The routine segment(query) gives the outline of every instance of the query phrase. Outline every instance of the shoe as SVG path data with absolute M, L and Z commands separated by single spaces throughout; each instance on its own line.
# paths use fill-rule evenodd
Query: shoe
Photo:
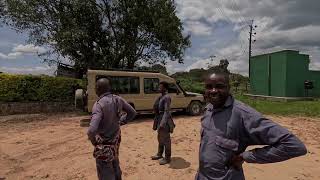
M 151 156 L 151 159 L 154 160 L 158 160 L 164 157 L 157 155 L 154 156 Z
M 164 158 L 160 160 L 159 164 L 162 165 L 169 164 L 171 160 L 169 159 Z

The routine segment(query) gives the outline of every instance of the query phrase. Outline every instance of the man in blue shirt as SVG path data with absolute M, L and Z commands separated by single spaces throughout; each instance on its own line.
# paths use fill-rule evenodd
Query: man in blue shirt
M 167 82 L 163 81 L 161 81 L 159 86 L 159 90 L 161 94 L 159 98 L 156 101 L 153 108 L 154 108 L 155 115 L 153 127 L 153 130 L 157 130 L 158 134 L 158 151 L 156 155 L 151 157 L 152 160 L 156 160 L 161 159 L 159 163 L 160 165 L 164 165 L 170 163 L 171 159 L 171 142 L 170 133 L 172 133 L 175 126 L 170 112 L 171 98 L 168 93 L 169 84 Z M 163 154 L 165 150 L 165 158 L 163 158 Z
M 245 179 L 242 167 L 243 162 L 250 163 L 273 163 L 283 161 L 306 154 L 307 152 L 305 145 L 294 135 L 286 129 L 278 124 L 264 117 L 258 112 L 252 108 L 234 99 L 230 92 L 229 78 L 227 74 L 217 73 L 219 74 L 212 74 L 205 80 L 205 97 L 208 102 L 203 116 L 201 120 L 201 138 L 199 154 L 199 168 L 195 178 L 197 180 L 241 180 Z M 263 147 L 254 149 L 249 151 L 245 151 L 249 145 L 266 145 Z
M 136 112 L 131 105 L 127 103 L 124 99 L 118 96 L 111 94 L 111 84 L 109 80 L 105 78 L 100 78 L 96 83 L 96 94 L 98 95 L 98 99 L 95 103 L 92 110 L 92 115 L 91 119 L 90 126 L 87 133 L 90 141 L 95 146 L 94 155 L 96 159 L 97 172 L 99 180 L 121 180 L 121 171 L 119 163 L 119 149 L 121 138 L 120 123 L 123 124 L 131 120 L 136 116 Z M 126 112 L 126 115 L 121 115 L 122 111 Z

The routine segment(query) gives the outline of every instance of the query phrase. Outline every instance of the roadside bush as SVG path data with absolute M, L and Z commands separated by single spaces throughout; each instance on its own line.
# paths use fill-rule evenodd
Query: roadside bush
M 74 99 L 74 92 L 75 88 L 79 87 L 83 88 L 85 84 L 83 80 L 75 79 L 71 78 L 57 77 L 44 76 L 22 75 L 18 75 L 0 74 L 0 101 L 5 102 L 28 102 L 32 101 L 63 102 L 72 102 Z

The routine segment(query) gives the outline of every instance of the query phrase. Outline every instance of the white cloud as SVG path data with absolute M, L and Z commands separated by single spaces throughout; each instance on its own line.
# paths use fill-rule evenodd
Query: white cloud
M 30 44 L 24 45 L 21 44 L 13 48 L 14 53 L 15 52 L 28 53 L 42 53 L 46 52 L 46 49 L 42 47 L 33 45 L 34 44 Z
M 0 58 L 5 59 L 15 59 L 21 56 L 23 54 L 20 52 L 14 52 L 7 54 L 8 55 L 1 53 L 0 54 Z
M 191 32 L 193 35 L 204 36 L 210 35 L 212 34 L 212 30 L 210 26 L 209 26 L 204 23 L 197 21 L 187 21 L 185 24 L 185 29 L 187 32 Z
M 3 59 L 17 59 L 19 57 L 23 56 L 25 54 L 35 54 L 33 55 L 44 53 L 47 51 L 45 48 L 38 46 L 32 45 L 34 44 L 29 44 L 25 45 L 19 44 L 20 45 L 16 45 L 12 50 L 13 51 L 7 54 L 1 53 L 0 54 L 0 58 Z
M 210 59 L 205 59 L 195 58 L 195 60 L 196 62 L 192 64 L 185 69 L 185 71 L 190 71 L 192 69 L 200 69 L 202 68 L 207 69 L 210 62 L 211 62 Z
M 38 75 L 42 74 L 49 75 L 53 75 L 56 70 L 56 68 L 55 67 L 45 66 L 38 66 L 32 67 L 28 66 L 24 66 L 22 67 L 0 67 L 0 71 L 2 72 L 14 74 L 29 74 Z
M 220 31 L 223 26 L 215 26 L 222 21 L 233 26 L 233 32 L 239 36 L 223 47 L 208 43 L 202 43 L 196 38 L 197 45 L 201 44 L 202 48 L 196 47 L 192 49 L 188 55 L 192 57 L 196 50 L 199 57 L 199 51 L 204 57 L 207 54 L 206 49 L 213 49 L 218 59 L 227 58 L 230 62 L 229 67 L 231 71 L 247 74 L 248 68 L 248 27 L 250 20 L 254 18 L 254 22 L 258 26 L 255 31 L 258 34 L 254 37 L 257 41 L 253 46 L 252 50 L 254 55 L 286 49 L 298 50 L 302 53 L 309 54 L 311 62 L 310 69 L 320 69 L 320 41 L 318 40 L 320 36 L 320 17 L 319 10 L 320 0 L 314 0 L 305 1 L 295 0 L 290 1 L 284 0 L 271 0 L 267 1 L 249 0 L 234 1 L 212 0 L 177 0 L 178 11 L 178 15 L 182 20 L 187 30 L 191 31 L 191 36 L 200 34 L 212 37 L 215 42 L 225 42 L 225 36 L 217 36 L 213 33 L 210 34 L 208 29 L 214 27 L 214 31 Z M 208 62 L 203 58 L 194 58 L 198 60 L 187 67 L 187 69 L 196 68 L 205 68 Z M 230 32 L 230 36 L 235 35 Z
M 210 52 L 210 49 L 208 48 L 202 48 L 198 51 L 202 54 L 206 54 Z
M 181 63 L 179 67 L 179 63 L 175 61 L 167 61 L 167 64 L 165 66 L 167 71 L 169 75 L 174 74 L 176 72 L 184 71 L 184 68 L 181 67 Z
M 298 0 L 267 0 L 263 1 L 255 0 L 228 1 L 220 0 L 176 0 L 178 15 L 182 21 L 186 32 L 190 32 L 193 40 L 191 49 L 187 50 L 187 55 L 184 59 L 186 64 L 168 63 L 167 68 L 170 73 L 183 70 L 189 70 L 193 68 L 206 68 L 210 59 L 205 59 L 214 53 L 216 56 L 214 63 L 218 64 L 220 59 L 227 58 L 230 62 L 229 67 L 231 71 L 246 74 L 248 70 L 248 24 L 252 18 L 258 26 L 256 29 L 257 34 L 255 38 L 257 42 L 253 44 L 253 55 L 286 49 L 290 49 L 299 50 L 303 53 L 309 54 L 311 59 L 310 68 L 315 69 L 320 68 L 320 41 L 318 40 L 320 36 L 320 27 L 319 0 L 310 0 L 306 1 Z M 39 47 L 31 45 L 17 45 L 10 53 L 0 53 L 0 59 L 14 59 L 27 53 L 34 54 L 45 51 Z M 232 28 L 226 30 L 223 28 Z M 217 32 L 228 32 L 226 33 L 219 33 Z

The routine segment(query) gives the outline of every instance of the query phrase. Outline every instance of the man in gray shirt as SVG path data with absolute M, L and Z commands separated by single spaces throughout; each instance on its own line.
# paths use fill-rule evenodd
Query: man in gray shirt
M 252 108 L 234 99 L 230 93 L 229 78 L 227 74 L 212 74 L 205 80 L 205 99 L 209 102 L 205 109 L 205 112 L 201 120 L 201 138 L 199 154 L 199 168 L 195 178 L 197 180 L 241 180 L 245 179 L 242 167 L 243 162 L 250 163 L 273 163 L 288 160 L 288 159 L 304 155 L 307 153 L 306 147 L 298 138 L 286 129 L 278 124 L 264 117 L 258 112 Z M 245 151 L 249 145 L 266 145 L 263 147 L 254 149 L 249 151 Z
M 96 83 L 96 93 L 99 97 L 93 107 L 92 111 L 92 115 L 91 119 L 90 126 L 87 133 L 88 137 L 91 142 L 95 147 L 94 152 L 94 156 L 96 159 L 97 172 L 99 180 L 121 180 L 121 170 L 119 164 L 119 147 L 121 139 L 120 124 L 123 124 L 135 118 L 136 112 L 124 99 L 118 96 L 111 94 L 111 85 L 109 80 L 105 78 L 101 78 Z M 126 112 L 126 116 L 121 115 L 122 111 Z
M 156 160 L 161 159 L 159 163 L 161 165 L 162 165 L 170 163 L 171 159 L 171 142 L 170 133 L 172 133 L 175 126 L 170 112 L 171 97 L 168 95 L 168 91 L 169 85 L 168 83 L 163 81 L 164 82 L 160 82 L 159 89 L 161 95 L 156 101 L 154 105 L 154 111 L 155 115 L 153 129 L 158 131 L 158 153 L 154 156 L 151 157 L 152 160 Z M 165 150 L 165 157 L 164 159 L 162 155 Z

